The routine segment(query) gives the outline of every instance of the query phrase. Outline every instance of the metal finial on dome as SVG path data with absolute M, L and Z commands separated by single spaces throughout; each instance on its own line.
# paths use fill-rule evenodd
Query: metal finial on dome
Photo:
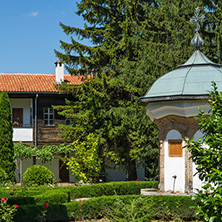
M 204 41 L 200 36 L 199 32 L 198 32 L 200 29 L 200 23 L 198 22 L 203 22 L 205 18 L 205 15 L 203 14 L 200 15 L 200 10 L 198 6 L 195 10 L 194 15 L 190 20 L 190 21 L 193 25 L 195 22 L 195 26 L 194 28 L 195 32 L 196 32 L 194 37 L 191 41 L 191 45 L 196 47 L 198 49 L 199 47 L 204 45 Z

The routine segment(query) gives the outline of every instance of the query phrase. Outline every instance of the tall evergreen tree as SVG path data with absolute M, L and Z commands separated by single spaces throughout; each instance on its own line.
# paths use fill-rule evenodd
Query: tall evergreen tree
M 14 181 L 15 179 L 15 167 L 14 154 L 12 138 L 13 136 L 13 131 L 11 119 L 11 111 L 10 107 L 9 98 L 6 92 L 4 90 L 0 95 L 0 167 L 5 170 L 7 174 L 10 181 Z
M 135 60 L 130 48 L 127 44 L 127 39 L 131 36 L 135 35 L 134 22 L 142 20 L 143 13 L 141 4 L 138 0 L 133 2 L 127 1 L 82 1 L 78 6 L 79 9 L 78 14 L 82 15 L 89 25 L 85 25 L 85 29 L 72 28 L 61 24 L 64 30 L 68 34 L 77 34 L 81 38 L 90 38 L 96 47 L 85 46 L 72 39 L 72 44 L 61 42 L 62 46 L 67 54 L 56 52 L 58 56 L 68 65 L 68 72 L 75 74 L 83 74 L 96 73 L 96 81 L 103 85 L 103 80 L 112 77 L 114 81 L 118 82 L 119 87 L 125 88 L 127 81 L 119 80 L 120 67 L 124 61 Z M 82 92 L 87 97 L 84 102 L 91 105 L 87 109 L 82 107 L 80 103 L 78 103 L 77 115 L 70 118 L 80 117 L 80 110 L 93 116 L 96 122 L 100 122 L 98 117 L 91 113 L 98 111 L 98 107 L 92 109 L 92 98 L 102 104 L 102 100 L 98 101 L 101 97 L 96 96 L 101 93 L 103 98 L 109 97 L 106 103 L 109 102 L 102 110 L 106 117 L 102 122 L 106 125 L 100 125 L 99 131 L 103 131 L 102 136 L 101 143 L 103 147 L 103 152 L 106 157 L 115 161 L 115 163 L 121 166 L 125 165 L 127 170 L 127 180 L 137 179 L 136 170 L 136 161 L 142 162 L 148 153 L 146 149 L 153 147 L 157 149 L 157 131 L 153 125 L 146 127 L 146 122 L 149 121 L 148 117 L 143 118 L 145 121 L 141 124 L 141 119 L 134 120 L 142 126 L 139 126 L 131 123 L 136 116 L 137 110 L 136 100 L 133 94 L 134 89 L 129 90 L 127 98 L 130 97 L 130 102 L 121 102 L 121 94 L 115 88 L 115 91 L 107 90 L 95 86 L 92 80 L 87 84 L 93 84 L 87 89 Z M 87 122 L 87 127 L 84 123 L 84 119 L 79 120 L 81 127 L 77 126 L 77 120 L 75 119 L 75 125 L 71 128 L 75 130 L 84 127 L 85 132 L 89 134 L 89 124 L 94 130 L 97 125 L 92 122 Z M 70 130 L 62 130 L 63 136 L 70 134 Z M 78 69 L 74 69 L 75 65 L 80 65 Z M 77 56 L 73 56 L 72 52 L 79 54 Z M 152 138 L 153 141 L 147 141 L 147 138 Z M 113 92 L 117 99 L 113 99 Z M 79 135 L 75 133 L 71 135 Z
M 72 119 L 74 124 L 70 127 L 62 126 L 61 131 L 64 138 L 71 137 L 80 137 L 84 140 L 84 135 L 97 129 L 98 134 L 101 138 L 101 148 L 106 157 L 110 156 L 120 165 L 125 165 L 127 170 L 127 179 L 136 179 L 135 163 L 149 159 L 153 164 L 149 168 L 149 177 L 154 176 L 157 168 L 158 154 L 157 129 L 145 114 L 143 108 L 137 106 L 138 98 L 144 95 L 146 91 L 157 78 L 185 62 L 194 50 L 190 45 L 190 41 L 194 35 L 192 26 L 189 21 L 193 15 L 194 9 L 198 6 L 203 10 L 207 9 L 210 16 L 204 23 L 204 29 L 203 36 L 207 41 L 205 52 L 211 59 L 220 61 L 220 52 L 216 43 L 216 31 L 220 26 L 220 13 L 219 9 L 220 3 L 213 1 L 186 0 L 182 1 L 174 0 L 95 0 L 82 0 L 78 5 L 77 14 L 83 17 L 85 21 L 84 29 L 68 26 L 60 24 L 67 35 L 77 35 L 78 41 L 71 37 L 71 43 L 60 42 L 66 54 L 56 51 L 56 55 L 65 63 L 68 71 L 72 74 L 79 75 L 86 75 L 93 74 L 95 79 L 88 79 L 81 87 L 67 86 L 61 87 L 66 93 L 75 92 L 76 102 L 67 104 L 62 113 L 68 118 Z M 109 84 L 114 84 L 115 80 L 118 87 L 126 88 L 124 92 L 112 88 Z M 90 39 L 92 46 L 87 46 L 80 43 L 81 39 Z M 127 100 L 124 101 L 122 95 L 126 95 Z

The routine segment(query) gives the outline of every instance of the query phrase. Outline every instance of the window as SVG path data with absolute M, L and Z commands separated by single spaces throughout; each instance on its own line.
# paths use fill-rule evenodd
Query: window
M 168 140 L 169 153 L 169 157 L 182 157 L 182 140 Z
M 50 107 L 45 107 L 44 110 L 44 125 L 47 126 L 53 126 L 54 124 L 54 111 L 52 107 L 48 108 Z

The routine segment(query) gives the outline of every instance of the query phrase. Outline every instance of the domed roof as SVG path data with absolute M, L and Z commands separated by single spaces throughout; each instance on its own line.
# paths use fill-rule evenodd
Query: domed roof
M 141 105 L 145 105 L 150 102 L 162 101 L 183 99 L 204 99 L 208 98 L 208 92 L 212 87 L 212 81 L 216 82 L 219 91 L 222 91 L 222 70 L 221 65 L 217 64 L 213 62 L 209 59 L 201 52 L 199 48 L 204 45 L 204 40 L 200 36 L 198 32 L 200 28 L 199 21 L 203 21 L 205 15 L 199 15 L 200 11 L 198 7 L 195 11 L 195 16 L 191 18 L 191 23 L 195 23 L 195 35 L 191 42 L 191 43 L 196 49 L 195 51 L 186 63 L 177 67 L 176 69 L 164 75 L 155 81 L 154 83 L 144 96 L 140 98 L 139 103 Z
M 154 83 L 151 87 L 147 92 L 144 97 L 142 97 L 140 102 L 159 101 L 163 100 L 186 99 L 198 99 L 202 97 L 206 97 L 207 93 L 211 88 L 211 83 L 212 81 L 216 82 L 219 90 L 222 91 L 222 67 L 218 64 L 214 63 L 210 60 L 198 49 L 196 50 L 186 63 L 177 67 L 178 68 L 164 75 L 154 82 Z

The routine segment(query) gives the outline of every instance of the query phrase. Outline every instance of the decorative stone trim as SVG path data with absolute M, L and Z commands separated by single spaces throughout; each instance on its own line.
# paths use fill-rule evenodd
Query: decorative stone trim
M 192 138 L 198 130 L 199 129 L 198 122 L 194 117 L 183 117 L 171 115 L 172 116 L 167 116 L 163 118 L 157 120 L 156 119 L 154 123 L 158 126 L 159 130 L 159 142 L 160 140 L 159 149 L 159 164 L 160 180 L 159 187 L 160 191 L 164 191 L 164 159 L 164 149 L 166 149 L 166 147 L 164 147 L 164 142 L 166 139 L 167 135 L 170 130 L 176 130 L 184 137 Z M 192 161 L 190 158 L 190 153 L 186 148 L 185 150 L 185 191 L 186 193 L 190 193 L 193 187 L 193 168 Z

